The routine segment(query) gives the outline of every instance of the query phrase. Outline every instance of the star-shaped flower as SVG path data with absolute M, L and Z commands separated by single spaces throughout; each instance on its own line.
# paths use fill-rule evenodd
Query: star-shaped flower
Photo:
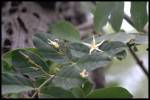
M 55 48 L 59 48 L 59 44 L 56 42 L 52 41 L 49 39 L 48 38 L 48 42 L 51 46 L 52 44 Z
M 91 44 L 83 42 L 82 43 L 90 48 L 89 54 L 91 55 L 92 51 L 95 50 L 99 50 L 97 51 L 104 52 L 98 48 L 104 41 L 104 40 L 97 44 L 96 44 L 94 35 L 93 34 L 93 39 Z

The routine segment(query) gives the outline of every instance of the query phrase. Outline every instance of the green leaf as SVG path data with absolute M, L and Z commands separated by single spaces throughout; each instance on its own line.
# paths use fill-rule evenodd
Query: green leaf
M 97 89 L 88 95 L 87 98 L 132 98 L 133 97 L 125 88 L 119 87 L 109 87 L 111 88 L 107 88 Z
M 53 87 L 47 86 L 48 87 L 43 87 L 40 92 L 40 97 L 43 98 L 74 98 L 74 96 L 70 91 L 66 90 L 62 89 L 64 88 L 57 87 Z
M 58 37 L 72 42 L 76 42 L 80 41 L 80 34 L 76 28 L 75 30 L 75 27 L 70 23 L 66 21 L 60 21 L 58 22 L 53 25 L 52 24 L 51 31 L 52 33 Z
M 115 4 L 113 5 L 115 5 L 113 10 L 111 14 L 110 22 L 115 31 L 119 31 L 121 27 L 123 19 L 124 13 L 124 2 L 114 2 Z
M 87 95 L 91 92 L 92 92 L 93 88 L 93 84 L 88 80 L 84 82 L 82 89 L 83 92 L 84 90 L 84 94 Z
M 132 34 L 123 32 L 119 32 L 115 34 L 109 34 L 103 35 L 99 37 L 96 38 L 96 40 L 98 43 L 102 41 L 102 40 L 109 41 L 119 41 L 125 43 L 129 42 L 131 39 L 135 39 L 135 34 L 130 33 Z
M 131 7 L 130 11 L 131 15 L 131 18 L 135 27 L 138 31 L 143 31 L 143 29 L 146 24 L 148 20 L 147 11 L 146 6 L 147 2 L 146 1 L 144 2 L 131 2 Z
M 127 47 L 124 43 L 117 41 L 114 41 L 110 42 L 104 42 L 99 48 L 105 52 L 110 56 L 115 57 L 117 57 L 117 55 L 120 56 L 118 53 L 125 51 Z M 126 52 L 125 53 L 126 55 Z
M 89 48 L 86 46 L 80 43 L 72 43 L 70 44 L 69 45 L 69 46 L 72 56 L 75 57 L 79 58 L 88 54 L 89 52 Z
M 79 67 L 75 64 L 71 65 L 67 66 L 67 65 L 63 67 L 62 68 L 58 74 L 55 79 L 54 78 L 52 82 L 55 86 L 60 87 L 67 90 L 72 88 L 77 87 L 80 85 L 81 85 L 82 81 L 80 78 L 80 73 L 79 75 L 80 71 Z
M 75 97 L 78 98 L 82 98 L 86 95 L 84 95 L 84 91 L 79 87 L 74 87 L 76 88 L 73 88 L 70 90 Z
M 16 93 L 29 90 L 33 90 L 32 85 L 32 83 L 26 78 L 19 74 L 6 73 L 2 73 L 2 94 L 11 93 Z
M 114 4 L 115 3 L 109 2 L 97 2 L 96 5 L 96 9 L 94 13 L 94 29 L 97 33 L 102 32 L 102 27 L 107 23 L 108 17 L 110 14 L 113 8 Z
M 35 88 L 29 87 L 31 86 L 18 85 L 2 85 L 2 94 L 15 93 L 19 93 L 25 91 L 30 91 L 34 89 Z
M 51 39 L 51 35 L 50 34 L 46 34 L 42 33 L 44 34 L 40 33 L 38 33 L 34 35 L 33 42 L 35 47 L 36 47 L 43 57 L 45 57 L 46 60 L 50 60 L 54 62 L 59 63 L 61 64 L 66 62 L 68 60 L 64 54 L 62 54 L 58 53 L 58 51 L 52 47 L 52 46 L 48 44 L 48 39 Z
M 13 72 L 12 65 L 11 65 L 6 61 L 8 60 L 2 59 L 2 72 Z
M 22 73 L 20 74 L 23 74 L 28 75 L 32 77 L 36 77 L 44 75 L 43 71 L 42 73 L 41 70 L 34 65 L 30 63 L 28 59 L 26 58 L 25 57 L 23 54 L 27 55 L 33 62 L 40 66 L 41 66 L 41 68 L 47 72 L 49 71 L 49 69 L 47 64 L 44 60 L 43 61 L 41 57 L 30 51 L 25 50 L 21 50 L 17 49 L 19 50 L 14 50 L 12 53 L 12 63 L 16 70 L 20 72 Z
M 5 59 L 5 61 L 8 65 L 9 66 L 13 65 L 12 64 L 12 58 L 11 60 L 12 56 L 11 58 L 12 54 L 11 56 L 12 52 L 13 51 L 9 51 L 9 52 L 3 54 L 2 57 L 4 61 Z
M 93 54 L 91 55 L 86 55 L 78 59 L 77 65 L 81 68 L 79 69 L 83 69 L 81 70 L 85 69 L 89 71 L 91 71 L 101 67 L 104 67 L 111 63 L 111 59 L 106 55 L 102 54 L 99 52 L 93 52 Z

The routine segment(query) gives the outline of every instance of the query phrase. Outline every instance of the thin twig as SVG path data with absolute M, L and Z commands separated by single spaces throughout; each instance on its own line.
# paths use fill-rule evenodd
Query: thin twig
M 124 14 L 124 18 L 130 25 L 136 29 L 136 28 L 130 17 L 128 15 Z M 143 29 L 142 31 L 145 33 L 148 33 Z
M 35 96 L 44 85 L 48 82 L 52 80 L 55 76 L 56 75 L 54 75 L 50 77 L 45 81 L 37 88 L 35 92 L 32 96 L 31 98 L 35 97 Z
M 40 69 L 45 75 L 49 76 L 49 74 L 43 70 L 43 68 L 39 65 L 34 62 L 29 56 L 20 51 L 18 52 L 23 55 L 27 60 L 28 58 L 29 63 Z
M 148 79 L 149 77 L 149 75 L 147 74 L 149 74 L 144 65 L 143 64 L 143 63 L 138 57 L 132 49 L 129 44 L 126 45 L 128 46 L 130 53 L 131 53 L 133 57 L 136 61 L 139 66 L 147 77 Z

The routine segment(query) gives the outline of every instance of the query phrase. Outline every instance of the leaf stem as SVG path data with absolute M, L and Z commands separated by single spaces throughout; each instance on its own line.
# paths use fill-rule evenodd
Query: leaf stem
M 27 60 L 28 58 L 29 63 L 40 69 L 45 75 L 50 76 L 50 74 L 48 74 L 48 73 L 44 71 L 42 67 L 34 62 L 29 56 L 20 51 L 19 51 Z
M 51 77 L 50 77 L 39 86 L 34 93 L 31 98 L 35 97 L 35 96 L 44 85 L 53 79 L 54 79 L 55 75 L 51 75 Z

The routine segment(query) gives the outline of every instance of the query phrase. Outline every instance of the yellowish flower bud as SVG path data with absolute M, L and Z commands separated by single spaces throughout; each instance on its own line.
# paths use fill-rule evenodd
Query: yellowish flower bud
M 80 71 L 80 76 L 84 78 L 89 76 L 89 72 L 85 69 L 81 72 Z
M 59 48 L 59 44 L 56 42 L 52 41 L 49 39 L 48 38 L 49 43 L 48 41 L 49 44 L 54 46 L 55 48 Z

